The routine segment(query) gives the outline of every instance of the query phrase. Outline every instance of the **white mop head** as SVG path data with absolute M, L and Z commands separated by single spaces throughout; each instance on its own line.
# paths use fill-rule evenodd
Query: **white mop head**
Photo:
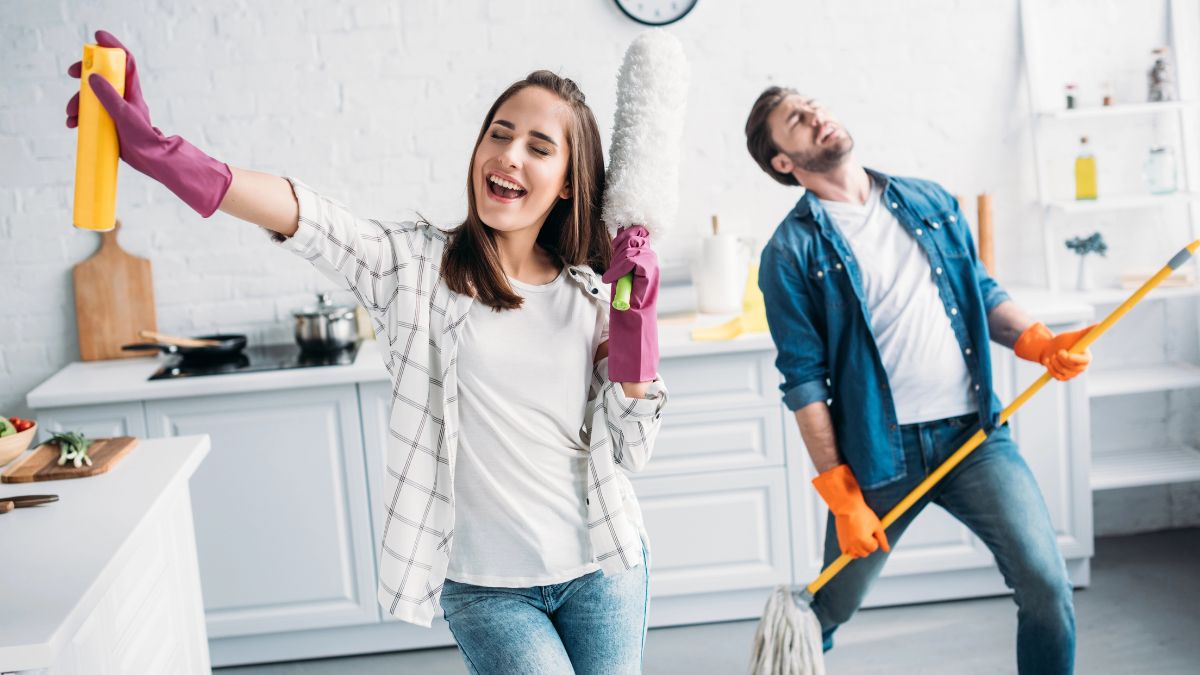
M 660 28 L 640 34 L 627 49 L 618 77 L 618 88 L 609 166 L 607 171 L 602 217 L 612 231 L 635 224 L 645 225 L 653 240 L 660 239 L 673 224 L 678 210 L 678 178 L 689 75 L 689 68 L 682 46 L 676 38 Z
M 815 615 L 809 608 L 798 606 L 788 586 L 779 586 L 771 594 L 756 632 L 749 671 L 750 675 L 825 675 L 821 628 Z

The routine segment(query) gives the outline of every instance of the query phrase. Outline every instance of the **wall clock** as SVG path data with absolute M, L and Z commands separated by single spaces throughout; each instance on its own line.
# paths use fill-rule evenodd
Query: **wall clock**
M 664 26 L 678 21 L 688 14 L 694 7 L 698 0 L 615 0 L 617 6 L 625 15 L 637 22 L 650 26 Z

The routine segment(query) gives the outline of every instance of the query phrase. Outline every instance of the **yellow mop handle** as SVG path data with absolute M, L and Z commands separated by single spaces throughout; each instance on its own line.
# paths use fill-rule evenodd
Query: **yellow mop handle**
M 1160 270 L 1106 317 L 1075 343 L 1070 349 L 1071 353 L 1081 353 L 1138 303 L 1163 280 L 1186 262 L 1200 247 L 1200 240 L 1196 240 L 1181 250 Z M 881 522 L 885 529 L 892 524 L 947 474 L 961 462 L 987 438 L 985 431 L 981 428 L 883 517 Z M 1042 375 L 1000 413 L 999 424 L 1004 423 L 1052 378 L 1048 370 Z M 815 594 L 855 558 L 843 553 L 839 558 L 825 568 L 817 578 L 807 586 L 808 594 Z

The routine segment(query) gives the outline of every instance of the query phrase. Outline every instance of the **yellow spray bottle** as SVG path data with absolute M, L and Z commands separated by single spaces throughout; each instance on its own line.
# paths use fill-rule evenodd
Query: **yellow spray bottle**
M 73 221 L 76 228 L 108 232 L 114 227 L 119 147 L 114 121 L 101 104 L 89 85 L 89 76 L 94 73 L 103 77 L 123 96 L 125 85 L 126 54 L 123 49 L 86 44 L 83 51 L 79 103 L 76 170 Z

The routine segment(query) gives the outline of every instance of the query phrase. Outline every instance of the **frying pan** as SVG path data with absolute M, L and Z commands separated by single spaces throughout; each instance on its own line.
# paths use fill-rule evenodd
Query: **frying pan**
M 220 361 L 237 358 L 248 343 L 245 334 L 218 334 L 211 335 L 198 336 L 194 339 L 215 341 L 217 344 L 202 346 L 183 346 L 160 342 L 151 342 L 126 345 L 122 346 L 122 350 L 131 351 L 159 350 L 165 354 L 177 354 L 187 361 Z

